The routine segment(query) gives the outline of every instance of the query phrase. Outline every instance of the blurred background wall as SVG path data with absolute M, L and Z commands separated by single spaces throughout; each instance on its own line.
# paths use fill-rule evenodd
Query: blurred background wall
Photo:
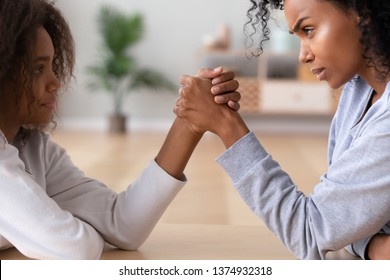
M 61 10 L 68 21 L 74 36 L 77 52 L 77 61 L 76 82 L 72 84 L 67 94 L 63 96 L 59 125 L 71 128 L 79 128 L 104 129 L 107 116 L 112 109 L 112 103 L 110 97 L 102 92 L 91 93 L 86 86 L 88 77 L 85 68 L 89 65 L 93 64 L 99 56 L 99 38 L 96 21 L 98 11 L 101 6 L 108 4 L 130 13 L 139 12 L 144 15 L 146 28 L 145 36 L 136 46 L 132 52 L 140 65 L 155 69 L 165 74 L 169 79 L 178 84 L 179 79 L 182 74 L 195 74 L 198 68 L 203 67 L 200 55 L 203 42 L 217 31 L 220 25 L 224 24 L 229 27 L 231 48 L 236 49 L 243 49 L 243 34 L 242 29 L 246 19 L 246 11 L 249 5 L 249 1 L 235 0 L 166 0 L 162 1 L 150 0 L 57 0 L 57 5 Z M 166 129 L 173 118 L 172 107 L 176 99 L 176 92 L 170 93 L 151 92 L 143 90 L 129 94 L 124 107 L 131 117 L 130 122 L 131 129 Z
M 113 107 L 111 97 L 102 91 L 91 92 L 87 87 L 88 76 L 85 68 L 99 60 L 100 38 L 98 32 L 97 17 L 99 9 L 104 5 L 111 5 L 127 13 L 141 13 L 144 17 L 146 30 L 143 38 L 131 51 L 140 66 L 150 68 L 161 72 L 179 87 L 179 80 L 182 74 L 194 75 L 199 68 L 206 67 L 222 66 L 233 69 L 240 78 L 240 92 L 245 95 L 242 100 L 242 112 L 251 130 L 290 133 L 302 132 L 307 133 L 327 133 L 337 102 L 325 83 L 319 83 L 306 67 L 298 64 L 299 41 L 289 34 L 282 12 L 276 13 L 270 22 L 271 32 L 271 40 L 267 45 L 267 53 L 259 58 L 245 59 L 243 26 L 247 20 L 246 13 L 251 1 L 233 0 L 166 0 L 162 1 L 148 0 L 57 0 L 57 5 L 68 20 L 75 39 L 77 53 L 76 80 L 63 97 L 59 123 L 59 127 L 103 130 L 107 128 L 107 118 Z M 172 110 L 177 96 L 177 92 L 143 90 L 135 91 L 128 95 L 124 103 L 125 112 L 129 117 L 127 126 L 132 130 L 163 131 L 168 129 L 174 117 Z M 215 40 L 222 36 L 226 38 L 226 46 L 215 46 Z

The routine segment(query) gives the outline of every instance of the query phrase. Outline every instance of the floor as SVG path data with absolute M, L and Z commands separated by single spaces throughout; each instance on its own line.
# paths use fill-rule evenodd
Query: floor
M 171 204 L 162 218 L 160 223 L 207 224 L 257 225 L 262 223 L 247 207 L 232 186 L 229 178 L 217 164 L 214 159 L 225 150 L 218 138 L 211 134 L 206 134 L 196 149 L 187 167 L 186 172 L 188 183 Z M 102 132 L 85 132 L 56 130 L 53 135 L 53 139 L 66 148 L 74 163 L 89 176 L 100 180 L 116 191 L 124 190 L 130 183 L 134 181 L 144 168 L 156 155 L 164 140 L 165 133 L 130 133 L 119 135 Z M 309 194 L 327 167 L 327 135 L 269 135 L 256 134 L 265 147 L 291 176 L 299 189 L 305 193 Z

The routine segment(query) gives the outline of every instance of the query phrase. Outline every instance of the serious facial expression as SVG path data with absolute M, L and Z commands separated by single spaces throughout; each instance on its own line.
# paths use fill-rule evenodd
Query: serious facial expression
M 57 91 L 61 85 L 53 72 L 52 66 L 54 54 L 54 49 L 51 38 L 46 30 L 42 26 L 36 30 L 36 39 L 32 51 L 33 56 L 30 62 L 33 78 L 32 92 L 34 97 L 33 104 L 26 94 L 23 95 L 18 115 L 22 124 L 33 125 L 39 125 L 46 124 L 50 122 L 57 103 Z
M 358 28 L 359 19 L 356 14 L 350 12 L 346 12 L 337 7 L 329 1 L 317 0 L 285 0 L 285 14 L 290 32 L 298 36 L 301 43 L 300 54 L 299 58 L 302 63 L 310 63 L 312 72 L 320 80 L 326 81 L 331 88 L 337 88 L 341 86 L 349 80 L 355 75 L 360 73 L 366 69 L 366 62 L 363 57 L 363 49 L 359 41 L 360 37 L 360 32 Z

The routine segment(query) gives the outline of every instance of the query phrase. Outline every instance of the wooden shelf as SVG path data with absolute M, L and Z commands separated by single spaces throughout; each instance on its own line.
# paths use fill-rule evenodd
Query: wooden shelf
M 295 53 L 278 53 L 266 52 L 255 60 L 243 60 L 238 58 L 242 56 L 242 52 L 236 51 L 202 51 L 199 56 L 201 67 L 214 67 L 220 65 L 235 72 L 240 85 L 239 91 L 242 96 L 240 103 L 241 106 L 240 113 L 251 116 L 285 117 L 294 116 L 308 117 L 317 116 L 321 117 L 328 116 L 333 116 L 336 110 L 338 101 L 337 94 L 325 83 L 317 81 L 316 77 L 311 73 L 308 65 L 299 64 L 297 54 Z

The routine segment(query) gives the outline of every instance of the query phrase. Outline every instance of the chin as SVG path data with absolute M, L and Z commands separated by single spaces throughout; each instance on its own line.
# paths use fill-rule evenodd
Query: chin
M 336 90 L 344 86 L 350 79 L 346 80 L 340 81 L 327 81 L 328 84 L 330 88 L 334 89 L 335 90 Z
M 25 126 L 32 128 L 37 128 L 45 130 L 47 127 L 51 126 L 52 122 L 51 118 L 50 120 L 46 120 L 45 118 L 45 120 L 41 119 L 42 120 L 37 120 L 33 122 L 31 122 Z
M 334 90 L 336 90 L 343 86 L 344 84 L 335 85 L 328 83 L 329 87 Z

